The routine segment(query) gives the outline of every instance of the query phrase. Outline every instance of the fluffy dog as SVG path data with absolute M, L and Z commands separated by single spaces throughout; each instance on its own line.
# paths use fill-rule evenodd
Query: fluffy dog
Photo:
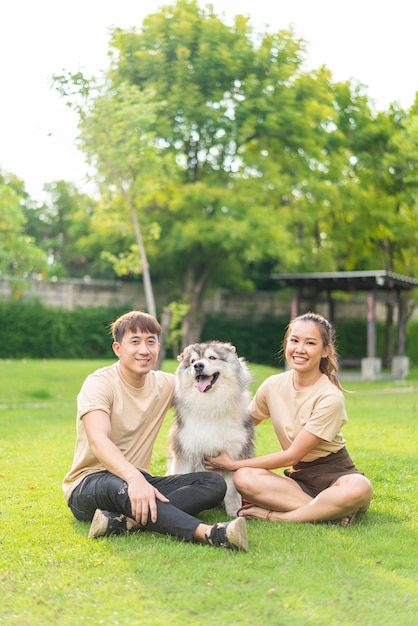
M 168 474 L 187 473 L 205 470 L 204 458 L 208 456 L 217 456 L 223 449 L 235 460 L 254 456 L 254 428 L 248 413 L 250 398 L 248 387 L 252 377 L 244 360 L 237 356 L 235 347 L 229 343 L 211 341 L 206 343 L 196 343 L 188 346 L 178 358 L 180 362 L 176 372 L 176 387 L 174 403 L 176 412 L 169 438 L 169 451 Z M 228 515 L 235 516 L 241 504 L 241 498 L 233 484 L 233 472 L 219 470 L 227 484 L 224 506 Z

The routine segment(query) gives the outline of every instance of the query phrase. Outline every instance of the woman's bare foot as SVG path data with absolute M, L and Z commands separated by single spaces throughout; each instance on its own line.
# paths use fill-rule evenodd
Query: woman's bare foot
M 351 514 L 344 517 L 339 521 L 339 525 L 345 527 L 352 525 L 356 518 L 358 512 L 355 512 Z
M 272 518 L 273 511 L 260 507 L 254 504 L 249 504 L 240 508 L 237 512 L 237 517 L 243 517 L 247 519 L 258 519 L 270 521 L 275 521 Z

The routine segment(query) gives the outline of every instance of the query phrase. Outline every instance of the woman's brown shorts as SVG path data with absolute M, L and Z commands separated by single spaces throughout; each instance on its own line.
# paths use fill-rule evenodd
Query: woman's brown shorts
M 315 460 L 310 462 L 300 462 L 291 468 L 284 471 L 284 474 L 296 481 L 303 491 L 312 497 L 317 496 L 320 492 L 329 487 L 340 477 L 344 475 L 356 473 L 361 474 L 357 469 L 351 459 L 345 447 L 337 452 Z

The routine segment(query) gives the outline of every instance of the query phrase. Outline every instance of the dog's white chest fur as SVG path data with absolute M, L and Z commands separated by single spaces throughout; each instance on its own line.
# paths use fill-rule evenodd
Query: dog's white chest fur
M 248 441 L 248 436 L 247 429 L 244 430 L 241 423 L 227 424 L 223 423 L 219 420 L 214 420 L 210 422 L 205 421 L 202 425 L 201 419 L 194 420 L 192 416 L 188 419 L 184 420 L 183 427 L 178 431 L 179 442 L 186 458 L 193 459 L 195 464 L 200 459 L 201 467 L 204 456 L 216 456 L 227 447 L 229 455 L 233 458 L 239 458 L 241 451 L 246 445 Z M 244 411 L 248 407 L 242 407 Z
M 210 342 L 203 344 L 194 344 L 186 348 L 179 359 L 182 363 L 178 366 L 175 399 L 176 415 L 170 432 L 168 474 L 203 471 L 205 456 L 216 456 L 224 449 L 233 459 L 248 458 L 254 455 L 254 429 L 248 415 L 248 406 L 250 399 L 248 388 L 251 376 L 243 359 L 238 358 L 234 347 L 229 344 L 218 342 Z M 228 484 L 224 503 L 228 514 L 234 516 L 241 503 L 241 499 L 234 487 L 231 472 L 219 471 Z

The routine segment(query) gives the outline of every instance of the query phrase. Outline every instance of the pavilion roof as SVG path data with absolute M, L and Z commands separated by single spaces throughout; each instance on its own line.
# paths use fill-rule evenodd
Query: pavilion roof
M 271 278 L 280 282 L 282 286 L 297 287 L 313 287 L 318 291 L 326 290 L 357 291 L 363 291 L 380 290 L 385 291 L 398 290 L 410 290 L 418 286 L 418 280 L 414 278 L 395 273 L 385 270 L 369 270 L 365 271 L 352 271 L 305 273 L 272 273 Z

